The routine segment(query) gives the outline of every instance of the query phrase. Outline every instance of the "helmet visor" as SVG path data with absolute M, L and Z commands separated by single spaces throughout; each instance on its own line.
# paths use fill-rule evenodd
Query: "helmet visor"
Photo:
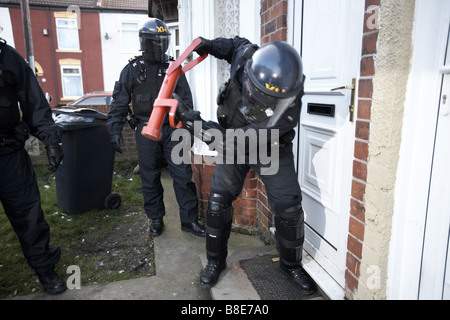
M 146 55 L 148 59 L 156 61 L 167 61 L 167 52 L 169 48 L 170 40 L 170 35 L 150 35 L 142 34 L 140 38 L 141 44 L 141 51 Z
M 247 121 L 260 127 L 270 128 L 276 125 L 278 121 L 287 109 L 294 101 L 296 97 L 280 98 L 270 96 L 257 89 L 252 83 L 248 77 L 245 77 L 243 88 L 243 102 L 240 110 Z

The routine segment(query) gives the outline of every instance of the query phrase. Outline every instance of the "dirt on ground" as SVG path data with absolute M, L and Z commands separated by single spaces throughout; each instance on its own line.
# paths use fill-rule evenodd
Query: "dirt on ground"
M 71 253 L 75 255 L 74 262 L 81 261 L 82 284 L 86 285 L 90 284 L 155 275 L 155 269 L 153 243 L 153 238 L 148 234 L 149 220 L 146 215 L 139 212 L 126 214 L 122 223 L 114 227 L 110 232 L 106 232 L 103 236 L 99 237 L 93 232 L 82 236 L 77 240 L 78 245 L 71 248 Z

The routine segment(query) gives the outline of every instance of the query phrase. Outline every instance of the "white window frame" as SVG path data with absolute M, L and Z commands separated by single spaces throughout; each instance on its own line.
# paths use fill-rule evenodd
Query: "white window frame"
M 80 50 L 80 45 L 78 29 L 78 24 L 77 19 L 73 18 L 56 18 L 55 21 L 57 31 L 57 35 L 58 49 L 60 50 L 71 51 L 75 51 Z M 61 37 L 60 32 L 61 32 L 66 29 L 71 30 L 75 29 L 76 40 L 77 44 L 76 47 L 71 48 L 63 47 L 63 45 L 65 42 Z M 70 20 L 74 22 L 74 26 L 60 26 L 57 24 L 61 21 L 67 21 Z M 71 37 L 73 36 L 72 34 Z
M 177 59 L 179 55 L 181 55 L 182 54 L 184 50 L 182 49 L 181 42 L 181 37 L 179 23 L 168 23 L 167 26 L 171 35 L 171 39 L 169 51 L 169 55 L 173 56 L 174 59 Z M 177 31 L 179 36 L 178 38 L 179 42 L 178 43 L 176 42 L 177 38 L 176 35 Z M 177 56 L 177 52 L 178 52 L 178 56 Z
M 82 69 L 81 66 L 77 65 L 62 65 L 60 66 L 61 74 L 61 78 L 62 88 L 63 98 L 66 99 L 76 99 L 80 97 L 84 94 L 83 85 Z M 81 90 L 80 95 L 68 95 L 65 89 L 64 81 L 66 77 L 76 77 L 74 76 L 79 76 L 80 80 L 80 86 Z M 64 73 L 64 69 L 76 69 L 80 71 L 77 75 L 67 74 Z
M 140 25 L 139 21 L 135 21 L 125 20 L 120 22 L 121 45 L 121 51 L 124 53 L 135 53 L 140 51 L 139 33 Z M 130 48 L 126 47 L 124 43 L 125 39 L 135 39 L 137 43 L 137 47 L 135 48 Z M 134 24 L 136 25 L 136 29 L 126 29 L 124 28 L 124 24 Z M 132 35 L 131 32 L 132 34 L 135 30 L 135 34 Z

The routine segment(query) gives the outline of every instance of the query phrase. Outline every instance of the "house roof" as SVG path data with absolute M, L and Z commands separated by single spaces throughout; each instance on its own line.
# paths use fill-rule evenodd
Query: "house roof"
M 90 9 L 106 9 L 141 10 L 148 11 L 148 0 L 129 0 L 125 1 L 119 0 L 29 0 L 30 6 L 57 7 L 68 7 L 72 5 L 75 5 L 81 8 Z M 20 5 L 20 0 L 0 0 L 0 4 L 9 4 Z
M 101 7 L 107 8 L 126 9 L 147 10 L 148 10 L 148 0 L 129 0 L 125 1 L 119 0 L 101 0 L 97 2 L 101 2 Z

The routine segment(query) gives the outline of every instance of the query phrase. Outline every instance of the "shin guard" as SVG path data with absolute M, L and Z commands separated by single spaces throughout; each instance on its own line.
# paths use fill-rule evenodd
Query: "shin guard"
M 206 217 L 206 224 L 205 228 L 206 232 L 206 248 L 208 260 L 214 260 L 222 262 L 225 262 L 228 253 L 227 248 L 228 240 L 230 235 L 233 215 L 233 208 L 231 202 L 225 197 L 219 194 L 212 193 L 209 198 Z
M 280 263 L 289 268 L 296 267 L 301 265 L 302 253 L 304 238 L 304 213 L 300 204 L 296 206 L 289 208 L 281 212 L 276 213 L 275 218 L 276 236 L 277 244 L 280 254 Z

